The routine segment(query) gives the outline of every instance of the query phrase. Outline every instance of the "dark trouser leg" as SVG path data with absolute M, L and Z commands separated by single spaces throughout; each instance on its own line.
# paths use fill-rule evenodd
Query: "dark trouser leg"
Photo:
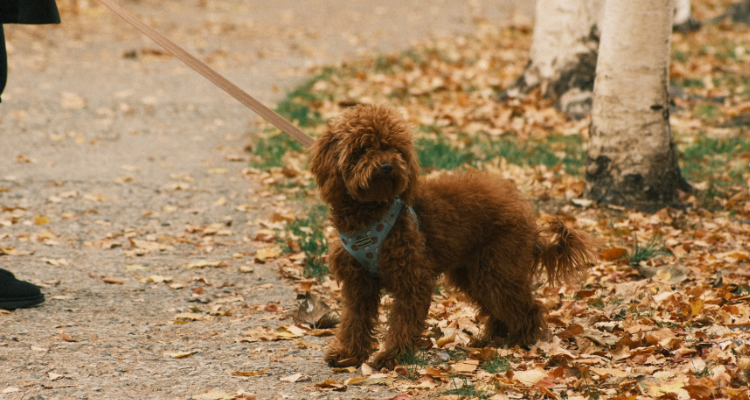
M 2 95 L 7 82 L 7 50 L 6 52 L 4 33 L 2 24 L 0 24 L 0 95 Z M 0 97 L 0 102 L 2 101 Z

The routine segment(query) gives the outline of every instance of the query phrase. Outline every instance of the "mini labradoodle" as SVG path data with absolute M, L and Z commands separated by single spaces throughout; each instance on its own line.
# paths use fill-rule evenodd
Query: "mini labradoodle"
M 393 368 L 404 351 L 420 342 L 434 289 L 442 273 L 450 285 L 460 290 L 472 300 L 486 319 L 483 331 L 484 339 L 502 338 L 508 344 L 531 345 L 546 333 L 546 307 L 532 295 L 533 279 L 543 266 L 551 283 L 581 276 L 595 259 L 591 239 L 585 232 L 569 228 L 559 221 L 550 221 L 543 230 L 538 227 L 531 207 L 512 182 L 484 173 L 445 174 L 434 178 L 422 179 L 410 127 L 397 110 L 384 106 L 360 105 L 349 109 L 329 123 L 328 132 L 315 144 L 311 165 L 323 201 L 330 205 L 330 217 L 342 240 L 331 242 L 329 260 L 332 273 L 341 284 L 344 307 L 337 336 L 324 358 L 332 365 L 350 365 L 367 361 L 377 343 L 375 336 L 381 288 L 393 298 L 383 344 L 371 363 L 374 368 Z

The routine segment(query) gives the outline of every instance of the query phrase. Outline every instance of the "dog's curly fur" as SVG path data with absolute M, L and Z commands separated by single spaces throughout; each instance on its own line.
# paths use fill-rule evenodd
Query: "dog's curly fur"
M 365 269 L 336 240 L 331 243 L 329 257 L 331 272 L 342 285 L 343 311 L 337 336 L 324 358 L 332 365 L 352 364 L 367 361 L 377 343 L 375 336 L 381 288 L 387 290 L 393 300 L 384 342 L 371 364 L 375 368 L 392 368 L 405 351 L 420 341 L 436 282 L 442 273 L 450 285 L 459 289 L 473 301 L 486 319 L 483 336 L 487 340 L 502 338 L 509 344 L 530 345 L 546 334 L 546 307 L 532 295 L 532 281 L 543 266 L 551 283 L 563 281 L 582 275 L 595 258 L 591 238 L 584 232 L 570 228 L 560 221 L 551 221 L 544 230 L 538 227 L 531 207 L 512 182 L 484 173 L 445 174 L 431 179 L 421 179 L 410 126 L 396 109 L 385 106 L 361 105 L 349 109 L 329 123 L 328 130 L 314 147 L 310 170 L 316 179 L 322 200 L 331 205 L 330 216 L 335 229 L 345 233 L 358 231 L 383 218 L 397 197 L 413 208 L 419 221 L 416 225 L 405 206 L 382 246 L 379 272 L 374 274 Z

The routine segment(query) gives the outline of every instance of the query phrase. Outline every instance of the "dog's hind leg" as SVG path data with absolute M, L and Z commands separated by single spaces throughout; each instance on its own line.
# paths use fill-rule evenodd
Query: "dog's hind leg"
M 504 259 L 495 255 L 490 250 L 485 252 L 484 256 L 470 267 L 455 269 L 446 274 L 450 284 L 457 287 L 475 302 L 479 308 L 480 314 L 488 317 L 483 332 L 483 339 L 490 341 L 497 338 L 503 338 L 509 345 L 531 345 L 544 335 L 547 327 L 546 322 L 546 309 L 543 304 L 533 297 L 529 274 L 514 273 L 515 268 L 501 268 L 498 263 L 503 262 L 507 263 L 520 260 Z

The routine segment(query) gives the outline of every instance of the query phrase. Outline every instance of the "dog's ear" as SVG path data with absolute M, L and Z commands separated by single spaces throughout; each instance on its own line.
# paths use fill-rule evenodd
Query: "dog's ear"
M 341 144 L 335 133 L 335 125 L 329 123 L 328 131 L 319 139 L 315 143 L 312 150 L 312 157 L 310 165 L 310 170 L 314 177 L 319 188 L 321 199 L 325 202 L 332 205 L 335 200 L 344 198 L 346 193 L 346 187 L 338 167 L 338 163 Z
M 412 142 L 406 151 L 404 153 L 408 170 L 408 182 L 406 187 L 400 196 L 400 197 L 404 203 L 411 206 L 413 203 L 414 197 L 416 194 L 417 183 L 420 175 L 420 170 L 419 159 L 414 148 L 414 144 Z

